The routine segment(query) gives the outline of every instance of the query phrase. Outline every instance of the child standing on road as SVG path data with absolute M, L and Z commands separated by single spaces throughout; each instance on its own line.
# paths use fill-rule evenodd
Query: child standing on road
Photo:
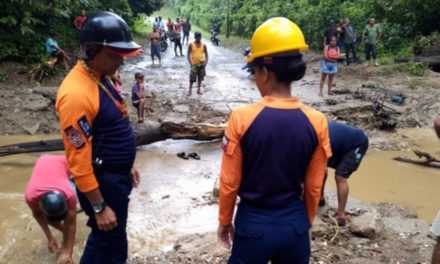
M 135 74 L 135 83 L 132 87 L 132 104 L 136 109 L 137 107 L 138 119 L 138 123 L 143 123 L 144 119 L 144 106 L 145 102 L 144 93 L 144 76 L 142 73 L 138 72 L 136 73 Z
M 333 95 L 331 89 L 333 84 L 334 76 L 337 72 L 337 60 L 340 55 L 340 51 L 338 46 L 336 44 L 336 37 L 332 36 L 330 39 L 330 44 L 325 46 L 324 51 L 323 57 L 321 60 L 321 70 L 322 74 L 320 84 L 319 96 L 322 97 L 324 92 L 322 92 L 326 77 L 329 76 L 328 83 L 328 95 Z

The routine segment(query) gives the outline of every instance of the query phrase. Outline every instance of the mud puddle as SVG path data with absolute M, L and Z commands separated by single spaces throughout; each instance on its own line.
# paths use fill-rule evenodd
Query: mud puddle
M 420 218 L 430 222 L 434 220 L 435 216 L 440 208 L 440 198 L 437 187 L 440 183 L 440 170 L 435 168 L 428 168 L 412 164 L 395 161 L 391 159 L 398 156 L 404 156 L 414 159 L 418 159 L 411 150 L 419 150 L 430 153 L 438 157 L 440 144 L 433 130 L 429 128 L 423 129 L 403 129 L 398 131 L 398 135 L 403 141 L 405 137 L 407 142 L 400 142 L 407 144 L 411 151 L 381 151 L 370 149 L 363 160 L 359 169 L 349 178 L 350 196 L 365 202 L 389 202 L 407 206 L 415 210 Z M 334 174 L 334 170 L 329 170 L 329 179 L 327 182 L 327 188 L 331 189 L 335 188 L 335 183 L 333 179 Z

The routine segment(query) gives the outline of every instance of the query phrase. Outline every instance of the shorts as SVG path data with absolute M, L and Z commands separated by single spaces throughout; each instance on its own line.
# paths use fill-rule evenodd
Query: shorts
M 183 31 L 183 36 L 185 37 L 189 37 L 189 31 Z
M 54 51 L 50 53 L 50 56 L 54 57 L 58 57 L 59 55 L 57 51 Z
M 324 74 L 333 74 L 337 73 L 338 69 L 337 68 L 337 62 L 329 62 L 323 59 L 321 59 L 321 72 Z
M 368 148 L 369 143 L 367 138 L 366 137 L 364 143 L 346 153 L 341 160 L 335 167 L 335 175 L 343 177 L 348 179 L 353 172 L 357 170 Z
M 151 44 L 151 57 L 154 58 L 155 54 L 159 59 L 161 58 L 160 49 L 160 45 L 159 43 L 157 44 Z
M 192 83 L 197 81 L 198 78 L 198 81 L 203 81 L 206 74 L 205 70 L 205 66 L 202 64 L 191 65 L 190 76 L 190 82 Z

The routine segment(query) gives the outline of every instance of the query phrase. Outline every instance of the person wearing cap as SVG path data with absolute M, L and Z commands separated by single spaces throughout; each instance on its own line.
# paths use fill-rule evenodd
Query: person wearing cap
M 132 105 L 137 109 L 138 117 L 138 123 L 143 123 L 144 119 L 144 106 L 145 102 L 144 93 L 144 76 L 142 73 L 138 72 L 136 73 L 135 74 L 135 83 L 132 87 Z
M 201 85 L 206 73 L 205 69 L 209 59 L 207 48 L 205 44 L 201 42 L 201 33 L 197 31 L 194 35 L 195 41 L 191 43 L 188 47 L 187 54 L 187 58 L 189 63 L 191 67 L 190 72 L 190 79 L 188 97 L 192 94 L 193 83 L 197 81 L 198 83 L 197 90 L 197 94 L 201 95 Z
M 325 46 L 329 45 L 332 37 L 335 37 L 336 40 L 338 37 L 338 32 L 336 26 L 335 20 L 331 19 L 330 19 L 328 24 L 328 28 L 324 31 L 324 42 L 323 46 L 325 47 Z
M 126 103 L 116 90 L 110 78 L 123 63 L 125 57 L 133 56 L 141 52 L 141 47 L 132 41 L 128 26 L 123 19 L 111 12 L 99 12 L 91 16 L 84 22 L 81 34 L 81 41 L 85 54 L 85 58 L 79 61 L 65 78 L 58 90 L 55 107 L 59 114 L 59 119 L 69 170 L 72 174 L 78 191 L 77 193 L 80 204 L 89 218 L 87 224 L 91 229 L 80 263 L 82 264 L 99 263 L 111 264 L 116 263 L 125 263 L 127 258 L 127 239 L 126 226 L 128 210 L 129 197 L 132 187 L 137 187 L 140 179 L 139 173 L 133 166 L 136 154 L 136 142 L 132 126 L 128 118 Z
M 76 228 L 76 211 L 77 197 L 69 180 L 69 172 L 66 157 L 57 155 L 49 155 L 45 154 L 37 159 L 25 192 L 25 200 L 31 210 L 34 217 L 42 229 L 48 240 L 48 248 L 51 253 L 59 253 L 57 260 L 57 264 L 68 264 L 73 263 L 72 255 Z M 49 225 L 55 228 L 63 233 L 63 240 L 60 247 L 54 236 L 49 228 Z
M 219 222 L 217 233 L 219 243 L 226 248 L 232 247 L 231 255 L 228 263 L 301 263 L 309 263 L 310 251 L 309 230 L 313 222 L 317 210 L 324 173 L 327 161 L 331 154 L 326 117 L 321 113 L 301 103 L 299 98 L 293 97 L 291 93 L 291 82 L 302 79 L 306 71 L 306 66 L 301 52 L 308 48 L 300 28 L 287 18 L 277 17 L 268 20 L 256 29 L 251 40 L 251 52 L 247 60 L 251 71 L 255 76 L 256 85 L 262 97 L 260 102 L 240 107 L 232 111 L 222 142 L 223 153 L 220 177 Z M 240 199 L 233 226 L 232 221 L 237 195 Z

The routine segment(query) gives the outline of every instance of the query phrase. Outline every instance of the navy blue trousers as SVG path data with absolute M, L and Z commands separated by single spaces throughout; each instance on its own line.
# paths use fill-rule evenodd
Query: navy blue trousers
M 372 55 L 373 59 L 376 59 L 377 57 L 377 50 L 376 45 L 372 44 L 370 44 L 366 43 L 365 46 L 366 60 L 370 60 L 370 55 Z
M 235 230 L 232 251 L 228 264 L 267 264 L 269 260 L 274 264 L 308 264 L 310 256 L 310 248 L 309 231 L 310 225 L 304 205 L 303 201 L 296 201 L 280 209 L 263 209 L 252 206 L 243 202 L 239 204 L 235 221 Z
M 94 212 L 90 204 L 84 194 L 78 191 L 77 193 L 80 204 L 89 218 L 87 224 L 91 229 L 83 254 L 79 264 L 122 264 L 126 262 L 128 245 L 127 241 L 126 226 L 128 209 L 129 197 L 132 187 L 132 183 L 130 174 L 124 174 L 109 172 L 102 172 L 96 174 L 97 179 L 99 184 L 99 188 L 106 204 L 115 212 L 117 219 L 117 226 L 113 229 L 109 231 L 100 231 L 97 226 Z

